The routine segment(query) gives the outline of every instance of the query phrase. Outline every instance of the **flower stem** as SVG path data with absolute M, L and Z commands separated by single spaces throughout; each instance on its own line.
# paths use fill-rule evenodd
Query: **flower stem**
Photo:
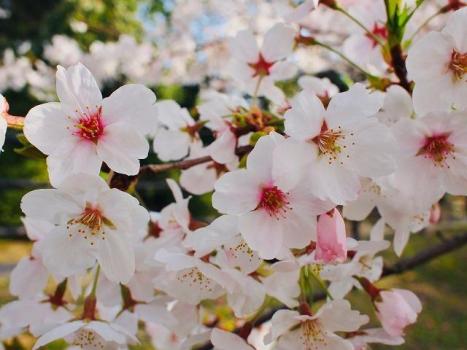
M 380 38 L 371 31 L 359 20 L 348 12 L 343 8 L 339 6 L 339 7 L 336 8 L 336 10 L 344 15 L 356 24 L 361 28 L 377 43 L 381 46 L 383 47 L 385 45 L 384 42 L 382 42 Z
M 361 72 L 369 78 L 377 79 L 377 77 L 373 75 L 351 60 L 346 56 L 344 54 L 328 45 L 321 42 L 315 39 L 313 39 L 313 45 L 316 45 L 324 48 L 336 54 L 337 55 L 353 67 Z
M 427 25 L 435 18 L 440 15 L 444 13 L 443 9 L 440 9 L 440 10 L 436 12 L 427 18 L 416 30 L 410 37 L 407 41 L 408 43 L 412 42 L 416 35 Z

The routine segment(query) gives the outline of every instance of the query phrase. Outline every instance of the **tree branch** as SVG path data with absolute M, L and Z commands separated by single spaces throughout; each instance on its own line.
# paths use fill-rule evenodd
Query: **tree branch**
M 179 169 L 183 170 L 188 169 L 194 166 L 213 161 L 212 157 L 208 156 L 204 156 L 202 157 L 173 162 L 170 163 L 154 164 L 145 165 L 141 167 L 139 175 L 149 172 L 150 173 L 159 173 L 175 169 Z M 250 152 L 253 147 L 248 145 L 246 146 L 241 146 L 236 149 L 236 155 L 240 156 L 244 155 Z
M 428 248 L 408 258 L 403 259 L 391 266 L 387 266 L 383 268 L 382 277 L 386 277 L 391 275 L 400 274 L 406 271 L 429 262 L 434 259 L 448 253 L 461 248 L 467 243 L 467 232 L 453 237 L 441 243 Z M 285 306 L 279 306 L 281 307 L 272 308 L 260 317 L 253 323 L 253 327 L 257 327 L 271 319 L 275 312 L 284 309 L 289 309 Z M 325 299 L 326 294 L 321 292 L 315 294 L 312 299 L 317 301 Z M 198 350 L 208 350 L 213 349 L 213 345 L 210 342 L 200 347 L 196 348 Z M 238 334 L 242 329 L 241 327 L 234 330 L 234 333 Z

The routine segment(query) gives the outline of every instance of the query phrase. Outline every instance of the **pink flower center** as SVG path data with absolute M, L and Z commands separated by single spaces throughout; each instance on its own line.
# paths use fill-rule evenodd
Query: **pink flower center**
M 102 114 L 102 107 L 98 107 L 97 111 L 87 114 L 82 115 L 78 122 L 75 126 L 76 130 L 74 134 L 78 136 L 84 140 L 90 141 L 96 144 L 99 139 L 104 133 L 104 126 L 101 114 Z
M 384 24 L 374 23 L 373 30 L 372 28 L 372 33 L 376 36 L 385 40 L 388 38 L 388 32 L 386 27 Z M 379 44 L 378 43 L 371 35 L 367 33 L 366 35 L 367 37 L 372 43 L 373 48 L 377 46 Z
M 320 134 L 312 139 L 311 141 L 317 145 L 320 155 L 330 155 L 332 159 L 336 159 L 337 154 L 341 152 L 341 146 L 337 144 L 337 141 L 342 138 L 345 138 L 339 126 L 338 130 L 329 129 L 326 122 L 324 121 L 321 127 Z
M 281 215 L 283 217 L 288 210 L 291 209 L 287 198 L 287 194 L 285 193 L 276 186 L 271 186 L 267 187 L 263 187 L 258 208 L 264 209 L 271 217 L 273 216 L 277 218 Z
M 260 77 L 269 75 L 271 67 L 274 65 L 274 62 L 270 62 L 266 61 L 262 54 L 260 52 L 258 59 L 255 63 L 251 63 L 247 64 L 254 70 L 252 77 L 255 77 L 260 76 Z
M 442 165 L 448 156 L 453 153 L 454 149 L 453 145 L 449 141 L 450 133 L 443 133 L 436 135 L 430 136 L 425 138 L 423 146 L 418 151 L 417 155 L 421 155 L 425 157 L 430 159 L 436 163 Z
M 453 72 L 456 79 L 461 80 L 462 80 L 464 76 L 467 72 L 467 53 L 462 53 L 458 52 L 455 50 L 453 50 L 451 56 L 451 60 L 449 64 L 449 69 Z

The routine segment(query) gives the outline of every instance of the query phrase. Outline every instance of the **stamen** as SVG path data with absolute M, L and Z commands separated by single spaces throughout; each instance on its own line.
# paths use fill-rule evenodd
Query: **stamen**
M 458 52 L 455 50 L 453 50 L 451 56 L 451 60 L 449 64 L 449 69 L 453 72 L 456 79 L 457 80 L 463 80 L 464 76 L 467 72 L 467 53 L 462 53 Z
M 318 147 L 319 153 L 321 155 L 325 155 L 329 156 L 330 160 L 336 160 L 338 155 L 342 150 L 345 146 L 341 147 L 337 142 L 341 139 L 346 139 L 342 131 L 340 125 L 336 130 L 328 128 L 327 123 L 324 121 L 321 128 L 320 134 L 312 139 L 311 142 L 315 143 Z
M 454 147 L 449 141 L 450 133 L 444 133 L 436 135 L 430 136 L 425 138 L 424 145 L 418 150 L 417 156 L 424 156 L 424 157 L 432 160 L 435 164 L 435 166 L 443 167 L 447 158 L 450 156 L 452 156 L 454 160 L 455 158 L 452 154 L 454 151 Z
M 82 113 L 80 118 L 78 122 L 75 126 L 76 130 L 74 134 L 85 140 L 90 141 L 96 143 L 103 134 L 104 132 L 104 127 L 101 115 L 102 113 L 102 107 L 100 107 L 94 112 L 90 112 L 88 106 L 87 108 L 88 112 Z
M 279 219 L 279 217 L 284 218 L 288 210 L 291 210 L 290 203 L 287 198 L 288 193 L 285 193 L 276 186 L 272 186 L 268 187 L 264 187 L 262 191 L 260 201 L 257 209 L 263 208 L 270 216 Z

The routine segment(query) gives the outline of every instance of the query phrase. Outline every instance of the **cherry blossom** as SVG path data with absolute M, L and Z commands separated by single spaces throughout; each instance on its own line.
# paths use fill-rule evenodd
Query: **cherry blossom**
M 322 261 L 326 263 L 335 262 L 341 262 L 345 260 L 347 256 L 345 223 L 339 211 L 335 208 L 327 213 L 325 213 L 320 215 L 318 219 L 316 247 L 316 258 L 318 261 Z
M 51 102 L 37 106 L 30 110 L 25 119 L 24 133 L 30 142 L 46 155 L 50 179 L 53 185 L 59 185 L 68 175 L 82 173 L 97 175 L 104 161 L 113 171 L 134 176 L 139 170 L 139 159 L 147 157 L 149 146 L 144 137 L 145 126 L 153 115 L 155 96 L 149 89 L 140 85 L 126 85 L 117 90 L 108 98 L 102 99 L 101 93 L 93 76 L 83 64 L 77 64 L 66 69 L 59 66 L 57 72 L 57 93 L 61 103 Z
M 295 32 L 293 29 L 281 24 L 275 24 L 265 35 L 261 47 L 258 46 L 256 39 L 252 32 L 248 30 L 241 31 L 230 41 L 230 51 L 235 60 L 232 62 L 231 73 L 232 77 L 240 83 L 244 87 L 244 91 L 251 95 L 264 96 L 280 104 L 284 97 L 283 92 L 274 85 L 275 81 L 283 80 L 291 78 L 295 74 L 296 68 L 290 63 L 283 60 L 291 53 L 294 41 Z
M 316 238 L 316 216 L 330 208 L 330 203 L 317 199 L 281 172 L 274 163 L 273 151 L 277 144 L 283 142 L 283 138 L 276 134 L 263 137 L 259 140 L 254 149 L 250 154 L 247 161 L 247 168 L 227 173 L 220 178 L 216 184 L 213 196 L 213 206 L 219 211 L 227 214 L 239 216 L 239 229 L 248 245 L 263 258 L 270 258 L 279 257 L 285 253 L 284 249 L 291 248 L 302 248 Z
M 105 275 L 111 280 L 117 282 L 128 282 L 134 272 L 135 266 L 134 252 L 131 243 L 131 235 L 140 230 L 144 230 L 149 218 L 147 211 L 139 205 L 133 197 L 116 189 L 109 189 L 108 185 L 100 178 L 95 176 L 80 174 L 68 178 L 56 189 L 40 190 L 32 191 L 23 197 L 21 207 L 27 218 L 39 218 L 49 221 L 53 227 L 38 244 L 38 248 L 47 269 L 57 276 L 65 277 L 82 272 L 86 269 L 94 266 L 97 259 Z M 49 203 L 45 207 L 40 203 Z
M 283 310 L 277 311 L 272 318 L 272 327 L 271 331 L 266 338 L 268 343 L 278 338 L 276 349 L 295 349 L 306 350 L 311 348 L 319 350 L 324 349 L 340 350 L 344 349 L 353 350 L 352 344 L 347 340 L 336 335 L 335 332 L 351 332 L 356 331 L 363 325 L 369 321 L 368 317 L 356 311 L 351 310 L 350 303 L 345 300 L 336 300 L 328 303 L 321 307 L 315 315 L 300 315 L 297 311 Z
M 407 59 L 407 68 L 409 75 L 415 82 L 413 94 L 413 99 L 415 110 L 419 115 L 437 111 L 462 110 L 467 108 L 467 103 L 465 97 L 467 93 L 467 38 L 465 24 L 467 16 L 467 8 L 462 8 L 452 14 L 443 30 L 439 32 L 430 32 L 415 42 L 409 51 Z
M 381 291 L 379 294 L 381 301 L 376 301 L 375 305 L 378 311 L 377 315 L 385 331 L 390 335 L 396 337 L 404 335 L 404 329 L 409 325 L 415 322 L 419 313 L 421 312 L 422 308 L 421 302 L 415 294 L 409 291 L 400 289 L 394 289 L 387 291 Z
M 385 126 L 378 122 L 374 115 L 380 107 L 382 102 L 379 95 L 371 94 L 360 84 L 355 84 L 349 91 L 335 95 L 325 110 L 319 98 L 302 92 L 292 102 L 292 108 L 285 113 L 285 130 L 292 140 L 297 141 L 303 153 L 310 155 L 300 160 L 304 165 L 300 170 L 306 169 L 310 190 L 321 199 L 329 199 L 337 204 L 342 204 L 357 197 L 360 187 L 360 176 L 376 177 L 390 174 L 395 168 L 394 152 L 395 142 Z M 289 169 L 290 172 L 298 169 Z M 297 163 L 292 165 L 297 168 Z

